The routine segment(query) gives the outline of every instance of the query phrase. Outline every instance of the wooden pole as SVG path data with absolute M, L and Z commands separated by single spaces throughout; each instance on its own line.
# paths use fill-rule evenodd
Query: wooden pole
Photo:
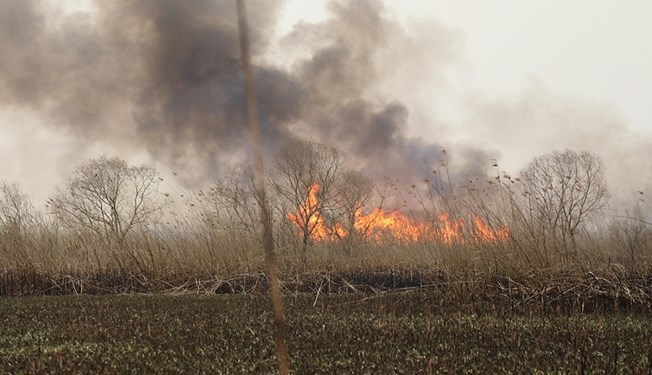
M 273 311 L 275 328 L 275 339 L 279 370 L 282 375 L 290 373 L 287 339 L 287 326 L 280 284 L 278 267 L 274 247 L 272 227 L 272 220 L 267 200 L 264 173 L 264 167 L 254 82 L 251 66 L 246 11 L 244 0 L 236 0 L 241 53 L 241 66 L 245 82 L 245 89 L 249 129 L 251 138 L 254 169 L 254 188 L 259 204 L 260 216 L 263 226 L 263 244 L 267 271 L 270 284 L 270 293 Z

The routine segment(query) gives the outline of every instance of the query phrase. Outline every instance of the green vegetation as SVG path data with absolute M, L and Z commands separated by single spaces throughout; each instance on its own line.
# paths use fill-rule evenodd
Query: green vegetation
M 462 372 L 485 373 L 526 372 L 599 373 L 646 373 L 652 369 L 652 320 L 643 315 L 507 315 L 464 313 L 441 314 L 436 295 L 423 292 L 389 294 L 364 297 L 360 295 L 296 295 L 287 298 L 292 359 L 292 367 L 296 373 L 441 373 Z M 0 372 L 143 373 L 273 373 L 276 365 L 267 297 L 259 295 L 185 296 L 133 295 L 106 296 L 80 296 L 13 298 L 0 300 L 0 344 Z

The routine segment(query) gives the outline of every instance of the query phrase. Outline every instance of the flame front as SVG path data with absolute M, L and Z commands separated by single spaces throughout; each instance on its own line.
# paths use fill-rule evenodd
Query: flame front
M 379 243 L 392 240 L 407 244 L 422 241 L 437 241 L 448 245 L 465 243 L 464 230 L 464 223 L 462 219 L 452 220 L 448 213 L 442 213 L 436 221 L 430 222 L 414 219 L 398 211 L 386 212 L 380 208 L 376 208 L 366 215 L 359 208 L 354 215 L 353 230 L 363 238 Z M 305 201 L 300 205 L 294 213 L 287 213 L 287 219 L 294 223 L 304 237 L 320 242 L 347 238 L 350 234 L 341 222 L 328 223 L 322 212 L 322 205 L 319 198 L 321 187 L 318 183 L 314 183 L 309 187 Z M 509 230 L 506 224 L 495 230 L 479 217 L 475 216 L 473 220 L 474 225 L 473 236 L 475 241 L 486 243 L 508 240 Z
M 364 238 L 371 239 L 377 242 L 382 242 L 390 238 L 409 243 L 416 242 L 428 231 L 427 225 L 422 223 L 417 222 L 397 211 L 385 212 L 381 208 L 376 208 L 370 213 L 365 215 L 360 210 L 356 213 L 354 227 L 357 232 L 362 234 Z
M 287 213 L 287 219 L 291 221 L 305 234 L 317 241 L 333 240 L 337 238 L 346 237 L 348 234 L 339 222 L 331 226 L 327 225 L 324 217 L 321 212 L 321 204 L 317 195 L 321 192 L 321 186 L 315 182 L 308 188 L 307 197 L 303 204 L 299 206 L 295 213 Z
M 439 239 L 446 244 L 461 243 L 463 242 L 462 232 L 463 224 L 462 220 L 458 219 L 452 222 L 450 220 L 448 213 L 444 213 L 440 215 L 439 220 L 443 223 L 443 227 L 436 232 Z
M 488 225 L 479 217 L 475 215 L 474 219 L 475 229 L 475 238 L 481 241 L 486 242 L 506 241 L 509 236 L 509 230 L 508 225 L 504 224 L 498 229 L 493 229 Z

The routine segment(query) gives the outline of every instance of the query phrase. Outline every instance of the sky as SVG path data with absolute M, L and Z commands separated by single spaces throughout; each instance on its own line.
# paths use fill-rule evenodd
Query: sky
M 592 151 L 604 159 L 611 191 L 625 196 L 652 187 L 652 48 L 646 37 L 652 34 L 652 2 L 640 0 L 614 1 L 421 0 L 349 1 L 288 0 L 248 2 L 254 39 L 254 63 L 260 67 L 259 88 L 268 96 L 262 101 L 263 125 L 272 146 L 294 137 L 332 143 L 346 151 L 354 168 L 377 174 L 399 175 L 406 183 L 418 177 L 422 160 L 434 163 L 444 147 L 460 177 L 489 173 L 494 160 L 505 170 L 515 173 L 536 155 L 567 148 Z M 238 105 L 238 71 L 230 68 L 232 61 L 221 56 L 235 56 L 231 2 L 196 1 L 197 9 L 182 5 L 159 7 L 163 2 L 118 1 L 115 6 L 81 0 L 77 2 L 11 0 L 3 3 L 0 73 L 0 180 L 17 182 L 39 203 L 83 161 L 103 154 L 120 156 L 133 163 L 152 163 L 166 176 L 177 172 L 193 187 L 220 176 L 215 167 L 246 158 L 246 136 L 229 125 L 241 120 L 241 113 L 230 109 Z M 221 13 L 211 19 L 209 11 Z
M 479 89 L 490 95 L 510 95 L 533 80 L 539 81 L 560 94 L 578 96 L 615 105 L 636 128 L 652 130 L 652 107 L 648 105 L 652 92 L 652 46 L 645 40 L 652 30 L 649 18 L 652 14 L 652 5 L 649 1 L 635 0 L 625 2 L 579 0 L 570 2 L 557 0 L 549 1 L 490 0 L 480 1 L 403 0 L 398 1 L 386 0 L 387 6 L 399 16 L 407 28 L 410 23 L 431 20 L 444 23 L 457 33 L 463 44 L 464 63 L 468 65 L 463 77 L 453 77 L 470 89 Z M 325 2 L 318 0 L 295 0 L 287 2 L 281 29 L 287 32 L 296 19 L 321 20 L 325 17 Z

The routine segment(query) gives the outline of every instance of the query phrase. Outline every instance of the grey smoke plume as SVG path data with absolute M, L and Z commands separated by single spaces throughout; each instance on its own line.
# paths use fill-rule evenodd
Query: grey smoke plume
M 96 1 L 97 13 L 78 19 L 70 17 L 59 23 L 51 22 L 53 15 L 44 2 L 35 0 L 9 0 L 0 3 L 0 97 L 4 103 L 46 113 L 53 126 L 64 128 L 76 136 L 80 143 L 110 134 L 117 129 L 128 129 L 151 154 L 199 182 L 212 179 L 231 163 L 247 158 L 248 136 L 245 121 L 243 86 L 239 64 L 238 34 L 233 1 L 198 0 L 188 1 L 158 0 L 134 0 Z M 397 98 L 379 96 L 377 86 L 383 78 L 382 59 L 399 35 L 410 39 L 378 0 L 342 0 L 329 3 L 331 18 L 320 25 L 300 24 L 284 39 L 284 44 L 309 46 L 311 52 L 286 69 L 260 63 L 254 68 L 265 147 L 271 151 L 288 140 L 298 137 L 336 145 L 345 151 L 351 164 L 367 173 L 407 179 L 420 179 L 427 171 L 424 165 L 435 164 L 442 155 L 440 145 L 407 135 L 410 120 L 407 107 Z M 269 47 L 279 1 L 259 0 L 248 2 L 254 60 L 258 62 Z M 466 170 L 458 171 L 460 175 L 481 173 L 489 158 L 481 149 L 468 149 Z M 116 121 L 116 113 L 130 113 L 130 121 Z
M 479 95 L 469 98 L 468 103 L 469 116 L 466 122 L 460 125 L 461 130 L 470 136 L 495 145 L 506 155 L 511 162 L 500 167 L 515 172 L 534 155 L 542 155 L 551 151 L 564 149 L 585 150 L 595 153 L 603 159 L 614 206 L 627 207 L 633 202 L 639 201 L 638 191 L 649 192 L 652 187 L 652 140 L 649 135 L 631 128 L 622 114 L 607 104 L 580 98 L 562 96 L 553 92 L 540 82 L 534 81 L 515 95 L 491 98 Z
M 101 31 L 83 22 L 74 22 L 58 27 L 49 23 L 43 4 L 35 1 L 5 1 L 0 3 L 0 47 L 2 51 L 0 58 L 0 98 L 5 105 L 24 106 L 39 112 L 46 112 L 55 124 L 74 127 L 82 136 L 101 129 L 106 116 L 110 113 L 116 98 L 125 93 L 124 76 L 119 73 L 123 66 L 118 62 L 109 61 L 116 55 L 115 45 L 105 38 Z
M 409 136 L 410 120 L 409 111 L 399 98 L 379 95 L 377 86 L 392 67 L 404 60 L 414 59 L 424 48 L 417 43 L 414 50 L 408 51 L 397 49 L 397 45 L 410 45 L 415 37 L 409 36 L 405 29 L 389 16 L 381 1 L 349 1 L 345 2 L 331 2 L 329 7 L 332 17 L 322 24 L 298 24 L 284 40 L 285 44 L 308 45 L 315 46 L 310 56 L 295 63 L 293 73 L 302 84 L 308 94 L 302 107 L 300 118 L 303 126 L 296 127 L 302 133 L 315 137 L 321 141 L 337 145 L 344 150 L 358 168 L 373 175 L 399 178 L 410 184 L 428 177 L 439 162 L 443 159 L 442 146 L 422 137 Z M 459 163 L 454 178 L 463 180 L 471 176 L 484 176 L 491 157 L 484 150 L 477 148 L 463 148 L 464 162 Z M 439 55 L 435 62 L 445 65 L 441 57 L 452 53 L 451 48 L 440 43 L 437 47 Z M 420 83 L 409 79 L 404 85 L 417 87 Z M 439 34 L 447 34 L 442 30 L 432 29 Z

